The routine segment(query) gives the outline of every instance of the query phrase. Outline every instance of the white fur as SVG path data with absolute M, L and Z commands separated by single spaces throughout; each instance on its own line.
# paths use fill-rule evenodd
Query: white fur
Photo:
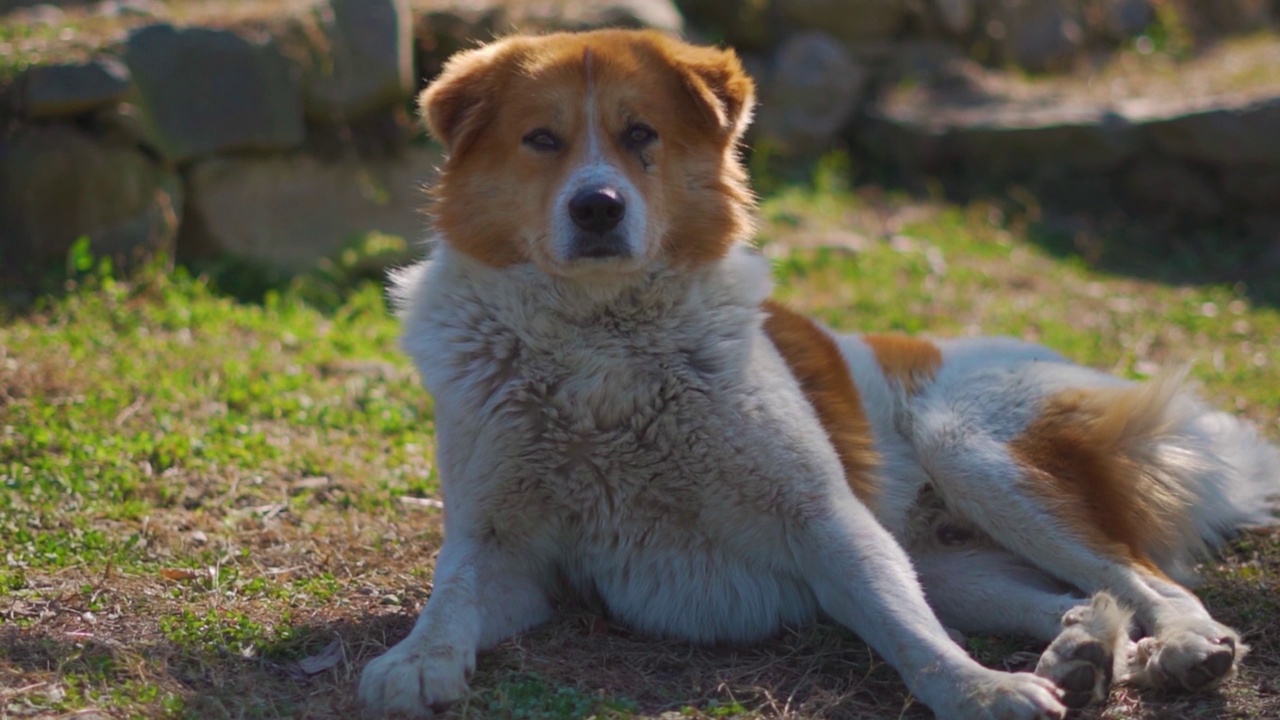
M 360 685 L 362 698 L 373 711 L 429 716 L 432 704 L 455 698 L 475 650 L 544 616 L 545 607 L 532 588 L 552 593 L 561 574 L 575 591 L 596 595 L 616 618 L 646 633 L 702 641 L 754 641 L 823 612 L 858 632 L 898 670 L 916 695 L 943 718 L 1049 718 L 1062 712 L 1051 682 L 1029 674 L 1009 675 L 980 667 L 955 644 L 930 610 L 905 553 L 852 493 L 833 449 L 807 400 L 761 326 L 760 304 L 769 291 L 768 264 L 741 246 L 723 260 L 690 271 L 656 267 L 627 283 L 594 284 L 547 275 L 526 264 L 494 270 L 441 245 L 430 262 L 396 277 L 405 323 L 405 343 L 435 399 L 440 470 L 449 514 L 437 588 L 409 639 L 369 666 Z M 506 592 L 515 608 L 487 611 L 502 577 L 519 569 L 518 592 Z

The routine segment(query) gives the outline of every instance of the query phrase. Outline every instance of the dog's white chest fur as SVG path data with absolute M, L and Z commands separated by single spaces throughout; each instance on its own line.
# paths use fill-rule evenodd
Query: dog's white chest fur
M 828 493 L 841 492 L 842 471 L 812 410 L 760 326 L 760 302 L 769 290 L 767 263 L 744 250 L 706 271 L 657 274 L 621 293 L 565 284 L 526 267 L 494 271 L 441 248 L 435 260 L 399 279 L 408 323 L 407 344 L 436 400 L 440 466 L 449 514 L 447 532 L 482 532 L 522 553 L 549 578 L 563 575 L 575 590 L 601 598 L 613 614 L 638 630 L 705 640 L 750 640 L 814 616 L 815 600 L 794 574 L 794 559 L 767 554 L 787 552 L 787 523 L 823 507 Z

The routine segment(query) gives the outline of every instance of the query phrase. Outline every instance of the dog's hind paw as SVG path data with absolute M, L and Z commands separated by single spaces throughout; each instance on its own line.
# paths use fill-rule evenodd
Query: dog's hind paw
M 1107 593 L 1097 593 L 1088 606 L 1081 606 L 1070 611 L 1062 618 L 1063 630 L 1040 657 L 1035 673 L 1051 680 L 1063 691 L 1063 701 L 1069 708 L 1078 709 L 1105 701 L 1115 674 L 1115 666 L 1118 650 L 1126 639 L 1130 615 Z
M 1248 652 L 1248 646 L 1243 644 L 1234 630 L 1208 619 L 1191 619 L 1162 629 L 1153 637 L 1144 638 L 1136 643 L 1131 650 L 1129 679 L 1139 685 L 1167 690 L 1197 692 L 1214 689 L 1235 675 L 1238 662 Z

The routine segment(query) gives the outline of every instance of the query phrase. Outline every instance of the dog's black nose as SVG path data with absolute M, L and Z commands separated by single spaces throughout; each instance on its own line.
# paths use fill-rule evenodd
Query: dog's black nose
M 625 203 L 621 195 L 616 189 L 609 187 L 602 187 L 581 191 L 569 201 L 569 212 L 575 224 L 584 231 L 603 233 L 616 227 L 625 215 Z

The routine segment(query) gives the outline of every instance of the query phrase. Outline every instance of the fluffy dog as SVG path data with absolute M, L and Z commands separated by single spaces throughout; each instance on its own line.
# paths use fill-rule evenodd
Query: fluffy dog
M 753 642 L 823 615 L 854 630 L 901 673 L 911 691 L 941 718 L 1061 718 L 1069 706 L 1100 700 L 1115 677 L 1186 691 L 1212 687 L 1231 675 L 1246 647 L 1179 583 L 1198 554 L 1244 524 L 1269 522 L 1280 454 L 1235 418 L 1209 410 L 1180 389 L 1178 376 L 1138 386 L 1070 363 L 1045 348 L 1004 338 L 936 343 L 895 336 L 838 336 L 769 299 L 770 267 L 749 245 L 754 206 L 736 150 L 753 105 L 753 86 L 732 52 L 696 47 L 650 32 L 604 31 L 506 39 L 457 55 L 421 99 L 425 122 L 450 153 L 434 192 L 438 242 L 429 261 L 395 276 L 407 347 L 435 399 L 438 459 L 448 511 L 431 597 L 410 635 L 364 670 L 359 694 L 372 713 L 425 718 L 464 694 L 478 651 L 547 620 L 562 593 L 592 595 L 618 620 L 644 633 L 701 642 Z M 951 640 L 943 625 L 964 631 L 1024 634 L 1050 643 L 1035 673 L 1002 673 L 979 665 Z

